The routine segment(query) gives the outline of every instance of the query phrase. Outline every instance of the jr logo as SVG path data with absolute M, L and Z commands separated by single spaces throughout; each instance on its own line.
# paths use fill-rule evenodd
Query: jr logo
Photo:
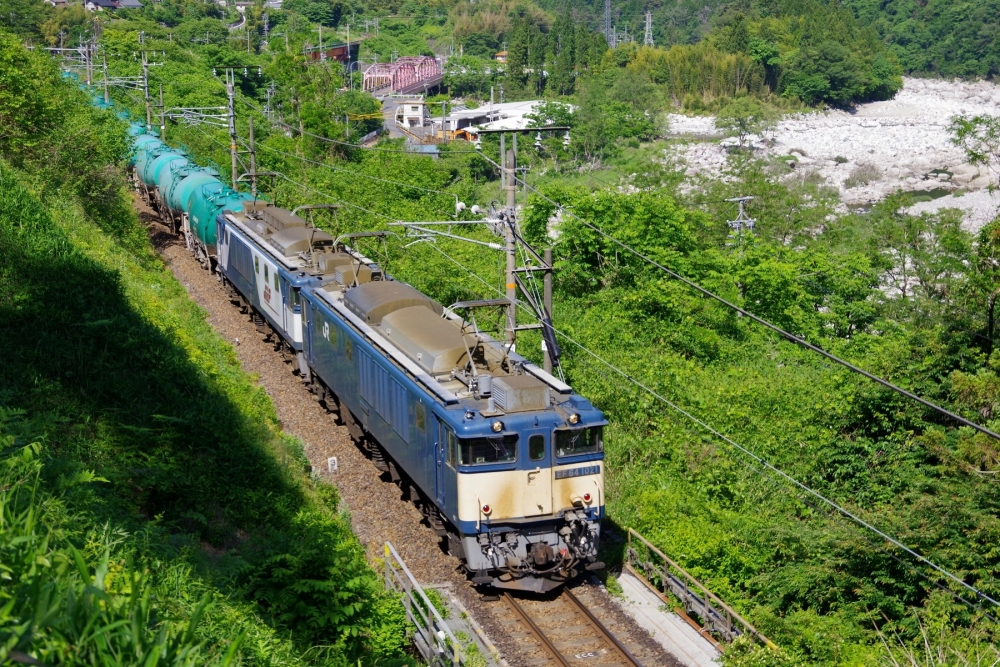
M 265 285 L 264 290 L 264 299 L 269 303 L 271 299 L 271 289 L 269 285 Z
M 323 334 L 323 337 L 328 340 L 329 340 L 330 336 L 330 329 L 329 322 L 324 321 L 322 330 Z

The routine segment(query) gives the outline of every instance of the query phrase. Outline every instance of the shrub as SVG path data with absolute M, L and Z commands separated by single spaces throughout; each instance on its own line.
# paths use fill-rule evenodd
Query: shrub
M 865 163 L 856 166 L 844 182 L 844 187 L 848 189 L 867 185 L 872 182 L 880 180 L 884 174 L 874 165 Z

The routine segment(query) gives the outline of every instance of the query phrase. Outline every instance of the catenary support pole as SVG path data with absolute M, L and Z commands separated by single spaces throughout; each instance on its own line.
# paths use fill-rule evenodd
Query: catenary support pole
M 160 117 L 160 135 L 161 141 L 165 141 L 165 112 L 163 88 L 162 83 L 159 86 L 159 95 Z
M 543 257 L 545 269 L 543 277 L 543 306 L 547 315 L 551 320 L 552 314 L 552 252 L 551 248 L 545 248 L 543 252 Z M 545 345 L 544 364 L 544 371 L 551 373 L 553 369 L 552 354 L 543 338 L 543 345 Z
M 504 231 L 506 244 L 506 297 L 509 302 L 507 309 L 507 342 L 513 352 L 516 330 L 516 291 L 515 270 L 517 266 L 516 259 L 516 242 L 514 225 L 516 202 L 516 179 L 515 175 L 516 163 L 515 151 L 511 150 L 505 153 L 506 222 Z
M 228 121 L 230 138 L 231 162 L 231 177 L 233 189 L 237 189 L 238 168 L 237 147 L 237 136 L 235 122 L 235 72 L 231 69 L 227 69 L 227 79 L 226 83 L 228 99 Z
M 105 105 L 109 104 L 110 100 L 109 93 L 108 74 L 108 70 L 106 58 L 106 54 L 102 54 L 102 59 L 103 75 L 104 79 L 103 83 L 104 99 Z
M 151 109 L 148 85 L 149 64 L 148 62 L 147 51 L 142 51 L 143 85 L 146 114 L 146 126 L 151 128 Z
M 251 186 L 251 191 L 254 198 L 256 199 L 257 195 L 257 186 L 256 163 L 255 147 L 254 130 L 253 117 L 249 116 L 248 120 L 249 124 L 249 154 L 250 164 Z

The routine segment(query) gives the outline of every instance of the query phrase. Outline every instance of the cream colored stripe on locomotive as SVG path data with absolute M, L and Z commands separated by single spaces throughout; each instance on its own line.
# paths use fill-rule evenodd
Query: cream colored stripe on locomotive
M 491 510 L 488 518 L 492 521 L 538 516 L 536 507 L 527 508 L 523 505 L 531 497 L 527 492 L 529 470 L 515 470 L 462 474 L 457 475 L 458 515 L 459 520 L 484 522 L 488 517 L 482 512 L 483 505 L 488 505 Z M 604 501 L 604 461 L 590 463 L 561 466 L 541 471 L 552 476 L 551 485 L 552 495 L 551 514 L 573 508 L 575 501 L 581 502 L 583 507 L 600 507 Z M 555 470 L 567 470 L 600 465 L 601 473 L 555 479 Z M 589 492 L 591 501 L 587 503 L 582 500 Z

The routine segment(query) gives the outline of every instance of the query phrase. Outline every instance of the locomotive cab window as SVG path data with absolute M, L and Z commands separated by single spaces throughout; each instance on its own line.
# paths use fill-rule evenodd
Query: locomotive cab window
M 301 306 L 300 292 L 298 288 L 289 288 L 289 302 L 290 306 L 298 312 Z
M 459 438 L 458 443 L 459 463 L 463 465 L 477 465 L 499 463 L 507 463 L 516 461 L 517 435 L 506 435 L 502 436 L 477 438 Z
M 269 268 L 267 264 L 265 264 L 264 267 L 264 283 L 266 284 L 270 282 L 269 273 Z
M 254 256 L 254 270 L 256 274 L 260 273 L 259 261 L 259 257 Z
M 457 457 L 457 439 L 454 433 L 442 424 L 441 425 L 439 434 L 446 448 L 446 459 L 448 464 L 453 467 L 456 465 Z
M 583 429 L 568 429 L 555 431 L 555 454 L 560 457 L 582 454 L 603 452 L 603 427 L 598 427 Z
M 529 439 L 528 447 L 530 460 L 535 461 L 539 461 L 545 458 L 545 440 L 543 435 L 532 435 Z
M 414 404 L 414 419 L 416 427 L 422 434 L 426 431 L 426 414 L 424 404 L 418 399 Z

